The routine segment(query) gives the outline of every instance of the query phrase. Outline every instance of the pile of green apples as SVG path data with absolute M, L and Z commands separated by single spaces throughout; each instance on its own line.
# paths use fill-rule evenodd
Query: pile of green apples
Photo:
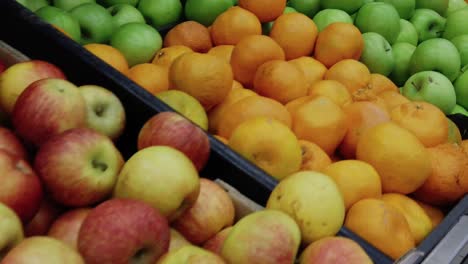
M 437 106 L 447 115 L 458 113 L 468 115 L 468 56 L 468 4 L 463 0 L 359 0 L 353 1 L 341 0 L 289 0 L 288 7 L 305 14 L 313 19 L 320 31 L 333 22 L 340 22 L 353 23 L 362 33 L 365 46 L 360 59 L 369 69 L 373 73 L 377 73 L 387 76 L 399 87 L 402 94 L 412 100 L 421 100 L 429 102 Z

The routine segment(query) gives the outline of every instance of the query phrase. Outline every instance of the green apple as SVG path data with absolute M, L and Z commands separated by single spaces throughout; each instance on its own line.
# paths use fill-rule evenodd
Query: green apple
M 134 6 L 136 6 L 139 0 L 97 0 L 99 1 L 97 2 L 106 7 L 108 7 L 119 4 L 128 4 Z
M 313 21 L 314 21 L 319 31 L 321 31 L 330 24 L 332 23 L 339 22 L 343 22 L 353 24 L 353 20 L 349 14 L 341 10 L 337 9 L 325 9 L 320 11 L 313 17 Z
M 451 39 L 457 36 L 461 35 L 468 34 L 468 7 L 465 7 L 449 14 L 447 17 L 446 25 L 445 26 L 445 30 L 443 34 L 443 37 L 447 39 Z
M 274 22 L 275 21 L 271 21 L 262 24 L 262 33 L 265 35 L 269 35 L 270 32 L 273 26 Z M 283 12 L 283 14 L 289 13 L 293 13 L 298 11 L 293 8 L 288 6 L 286 6 Z
M 65 11 L 56 7 L 50 6 L 46 6 L 41 8 L 34 13 L 38 16 L 43 20 L 58 27 L 62 29 L 70 35 L 73 40 L 80 42 L 81 38 L 81 33 L 80 26 L 77 20 L 71 15 Z
M 357 16 L 355 20 L 355 25 L 359 28 L 362 33 L 371 32 L 375 32 L 381 35 L 391 44 L 395 43 L 396 40 L 400 31 L 400 18 L 398 13 L 396 9 L 391 5 L 386 3 L 380 2 L 374 2 L 366 4 L 359 9 Z
M 457 104 L 456 104 L 451 113 L 450 113 L 451 115 L 456 114 L 461 114 L 467 116 L 468 116 L 468 111 L 463 107 Z
M 399 34 L 395 43 L 399 43 L 404 42 L 414 45 L 418 45 L 418 33 L 416 29 L 412 23 L 407 20 L 403 19 L 400 19 L 400 30 Z
M 449 0 L 449 3 L 448 8 L 446 12 L 445 16 L 447 16 L 451 13 L 460 9 L 464 8 L 468 6 L 468 3 L 463 0 Z
M 350 14 L 352 14 L 359 10 L 365 3 L 367 1 L 363 0 L 351 0 L 353 1 L 347 0 L 321 0 L 320 3 L 322 9 L 339 9 L 344 11 Z
M 15 0 L 19 3 L 28 9 L 34 12 L 43 7 L 49 5 L 49 2 L 46 0 Z
M 449 0 L 416 0 L 416 9 L 426 8 L 427 9 L 431 9 L 435 11 L 441 15 L 443 15 L 445 14 L 449 4 Z
M 413 75 L 408 79 L 403 88 L 403 95 L 413 101 L 425 101 L 433 104 L 441 109 L 446 114 L 448 114 L 452 111 L 456 104 L 456 96 L 454 87 L 451 81 L 441 73 L 433 71 L 422 71 Z
M 416 0 L 376 0 L 376 2 L 385 2 L 390 4 L 394 6 L 398 12 L 400 16 L 400 18 L 405 19 L 410 19 L 413 15 L 415 10 L 416 4 Z
M 423 71 L 438 71 L 447 77 L 450 81 L 454 81 L 460 73 L 461 65 L 460 55 L 454 44 L 447 40 L 442 38 L 436 38 L 427 40 L 419 44 L 414 52 L 410 61 L 410 73 L 413 74 Z
M 192 20 L 200 23 L 206 26 L 210 26 L 219 15 L 235 4 L 229 0 L 187 0 L 184 7 L 185 16 L 188 20 Z
M 72 9 L 69 13 L 79 22 L 82 34 L 80 43 L 84 45 L 91 43 L 107 43 L 109 40 L 114 30 L 113 20 L 111 14 L 103 7 L 95 3 L 90 3 L 86 4 L 83 4 Z
M 395 64 L 394 68 L 389 77 L 397 86 L 403 86 L 408 78 L 411 76 L 409 69 L 410 60 L 413 54 L 416 49 L 416 46 L 408 43 L 403 42 L 401 43 L 395 43 L 392 47 L 392 53 L 394 58 Z
M 118 4 L 108 8 L 108 10 L 112 16 L 113 18 L 114 29 L 116 29 L 125 24 L 133 22 L 142 23 L 146 23 L 144 18 L 140 11 L 138 9 L 131 5 L 127 4 Z
M 392 52 L 392 47 L 384 37 L 377 33 L 373 32 L 367 32 L 362 35 L 364 42 L 364 48 L 360 60 L 362 62 L 368 67 L 371 73 L 378 73 L 387 76 L 391 73 L 395 65 L 395 61 Z
M 454 83 L 455 90 L 457 98 L 457 103 L 465 108 L 468 108 L 468 71 L 465 71 L 460 75 Z
M 115 141 L 123 132 L 126 122 L 126 112 L 119 98 L 109 90 L 103 87 L 92 85 L 86 85 L 78 87 L 86 103 L 87 111 L 87 120 L 86 118 L 87 127 L 91 128 L 105 135 Z
M 182 15 L 183 11 L 183 7 L 180 0 L 140 0 L 138 4 L 138 8 L 145 18 L 147 22 L 157 29 L 167 25 L 175 23 L 179 21 Z
M 82 4 L 89 3 L 96 3 L 95 0 L 53 0 L 53 4 L 54 6 L 64 10 L 67 11 L 69 11 L 74 8 Z
M 410 21 L 413 25 L 417 31 L 419 43 L 432 38 L 437 38 L 441 37 L 444 31 L 445 25 L 447 20 L 439 14 L 433 10 L 429 9 L 417 9 L 414 14 Z
M 288 1 L 288 6 L 292 7 L 299 12 L 304 14 L 311 18 L 313 18 L 316 13 L 321 10 L 320 5 L 320 0 L 292 0 Z
M 121 51 L 126 58 L 130 67 L 131 67 L 137 64 L 149 62 L 154 56 L 157 51 L 161 49 L 162 45 L 162 38 L 158 31 L 149 25 L 140 23 L 129 23 L 122 26 L 115 31 L 110 41 L 110 45 Z
M 455 46 L 458 50 L 460 54 L 461 62 L 461 66 L 462 68 L 468 65 L 468 34 L 464 34 L 466 35 L 460 35 L 452 39 L 451 40 L 451 41 Z

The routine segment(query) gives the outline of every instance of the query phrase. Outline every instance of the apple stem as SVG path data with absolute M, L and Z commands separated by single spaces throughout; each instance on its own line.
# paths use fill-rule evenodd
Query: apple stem
M 420 88 L 414 81 L 410 83 L 417 89 L 415 90 L 418 90 L 419 92 Z

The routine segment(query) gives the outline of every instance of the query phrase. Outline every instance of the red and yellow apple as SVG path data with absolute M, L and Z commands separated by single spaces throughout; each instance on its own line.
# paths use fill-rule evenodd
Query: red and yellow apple
M 169 252 L 163 256 L 158 260 L 156 264 L 176 264 L 185 263 L 198 264 L 196 263 L 205 264 L 225 264 L 226 262 L 219 256 L 209 251 L 196 246 L 191 245 L 187 245 L 178 249 L 174 251 Z
M 182 247 L 187 245 L 191 245 L 191 243 L 181 234 L 176 230 L 174 228 L 170 228 L 170 239 L 169 252 L 172 251 L 176 250 Z
M 123 157 L 110 138 L 94 130 L 87 128 L 78 128 L 68 130 L 52 138 L 43 144 L 36 155 L 34 166 L 36 171 L 42 180 L 48 192 L 54 200 L 61 204 L 76 207 L 81 207 L 91 205 L 102 201 L 110 196 L 117 180 L 117 177 L 124 162 Z
M 68 245 L 77 250 L 78 250 L 78 237 L 79 231 L 84 220 L 88 214 L 92 210 L 89 208 L 79 208 L 77 209 L 71 210 L 63 214 L 53 222 L 47 234 L 49 236 L 60 240 L 64 242 Z
M 24 224 L 28 223 L 34 216 L 39 209 L 43 194 L 42 186 L 39 178 L 26 161 L 5 151 L 0 149 L 0 202 L 3 203 L 13 209 L 20 218 Z
M 233 202 L 226 191 L 213 181 L 205 178 L 200 178 L 200 191 L 198 197 L 193 206 L 186 211 L 174 221 L 173 227 L 177 230 L 189 241 L 195 244 L 200 245 L 215 235 L 224 228 L 233 225 L 235 214 L 235 210 Z
M 221 250 L 224 242 L 227 237 L 232 229 L 232 226 L 225 228 L 219 232 L 214 236 L 208 240 L 204 243 L 203 248 L 208 250 L 214 253 L 219 255 L 221 254 Z
M 138 151 L 126 161 L 119 175 L 114 191 L 114 197 L 121 198 L 128 198 L 141 200 L 150 204 L 159 211 L 171 221 L 175 220 L 180 215 L 194 204 L 198 196 L 200 186 L 198 173 L 192 162 L 181 152 L 174 148 L 166 146 L 151 146 Z
M 86 103 L 76 86 L 70 82 L 62 79 L 52 78 L 37 81 L 28 86 L 21 94 L 15 103 L 12 115 L 12 123 L 19 136 L 27 142 L 39 146 L 52 137 L 55 136 L 68 129 L 86 126 Z
M 210 146 L 208 137 L 203 131 L 203 130 L 193 124 L 184 117 L 176 113 L 170 112 L 163 112 L 158 114 L 157 114 L 147 121 L 141 129 L 138 138 L 138 149 L 142 149 L 151 146 L 163 145 L 172 147 L 177 149 L 184 153 L 194 164 L 199 172 L 206 164 L 208 160 L 210 152 Z
M 56 66 L 47 62 L 39 60 L 30 60 L 32 61 L 21 62 L 8 67 L 2 74 L 0 78 L 0 106 L 2 110 L 9 114 L 12 113 L 15 103 L 20 94 L 33 82 L 46 78 L 55 78 L 66 79 L 64 73 Z
M 28 154 L 23 144 L 13 131 L 8 128 L 4 127 L 0 127 L 0 149 L 6 150 L 12 154 L 17 156 L 22 159 L 27 161 L 28 159 Z
M 101 264 L 105 263 L 122 264 L 130 263 L 149 264 L 153 264 L 164 254 L 168 251 L 170 238 L 170 230 L 167 219 L 157 210 L 148 204 L 142 201 L 127 199 L 110 199 L 100 204 L 89 212 L 81 226 L 78 237 L 78 247 L 79 251 L 84 258 L 87 264 Z
M 48 231 L 52 224 L 55 220 L 61 213 L 63 209 L 56 203 L 48 197 L 46 196 L 42 201 L 38 211 L 33 218 L 24 228 L 25 233 L 26 237 L 37 236 L 42 236 L 46 235 Z
M 6 255 L 1 262 L 3 264 L 15 264 L 36 263 L 59 264 L 85 264 L 85 262 L 78 252 L 59 240 L 44 236 L 33 236 L 35 237 L 26 238 L 19 244 L 10 251 Z
M 10 208 L 4 204 L 0 202 L 0 262 L 5 254 L 17 245 L 23 240 L 24 236 L 23 227 L 21 221 L 15 212 Z

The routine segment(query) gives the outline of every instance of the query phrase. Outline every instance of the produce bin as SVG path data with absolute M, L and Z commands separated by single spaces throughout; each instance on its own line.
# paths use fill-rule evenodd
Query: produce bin
M 175 111 L 117 71 L 87 51 L 78 44 L 59 32 L 13 0 L 1 0 L 0 5 L 0 19 L 3 25 L 0 29 L 0 39 L 33 59 L 39 59 L 51 62 L 63 70 L 70 81 L 78 85 L 95 84 L 108 88 L 120 98 L 127 112 L 127 122 L 125 132 L 116 143 L 126 159 L 136 151 L 136 140 L 139 130 L 148 119 L 158 112 Z M 217 140 L 212 135 L 208 135 L 210 140 L 211 152 L 209 163 L 201 173 L 203 177 L 214 179 L 218 178 L 232 186 L 253 201 L 260 205 L 264 205 L 277 182 L 276 180 Z M 400 260 L 400 263 L 421 263 L 439 243 L 450 230 L 468 210 L 468 196 L 456 205 L 442 222 L 415 250 L 410 252 Z M 392 263 L 391 259 L 361 238 L 343 226 L 337 235 L 351 238 L 362 246 L 376 264 Z M 461 115 L 454 115 L 449 117 L 459 126 L 463 139 L 468 138 L 468 119 Z

